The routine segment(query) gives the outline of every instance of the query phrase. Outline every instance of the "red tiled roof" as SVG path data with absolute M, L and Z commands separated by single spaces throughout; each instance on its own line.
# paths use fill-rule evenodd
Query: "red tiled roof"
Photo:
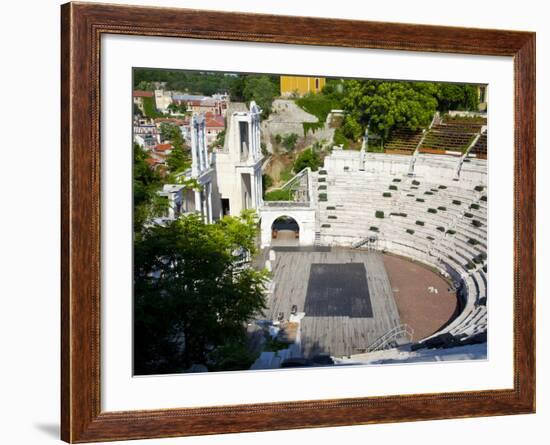
M 213 128 L 211 127 L 220 128 L 224 128 L 225 126 L 225 122 L 223 116 L 212 116 L 214 117 L 207 116 L 206 121 L 206 127 L 208 127 Z
M 172 150 L 173 148 L 172 144 L 166 143 L 162 144 L 157 144 L 154 149 L 155 151 L 159 151 L 161 152 L 169 150 Z
M 134 90 L 133 93 L 133 97 L 153 97 L 153 92 L 149 91 Z

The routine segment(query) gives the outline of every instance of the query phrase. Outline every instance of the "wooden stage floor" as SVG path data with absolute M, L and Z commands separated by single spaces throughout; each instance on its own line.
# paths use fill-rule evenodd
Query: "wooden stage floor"
M 302 354 L 307 358 L 326 353 L 339 357 L 359 353 L 381 336 L 401 323 L 399 315 L 381 253 L 346 249 L 333 249 L 329 251 L 301 250 L 295 251 L 276 251 L 276 258 L 273 265 L 273 279 L 276 288 L 267 303 L 269 308 L 265 311 L 266 318 L 275 320 L 281 311 L 287 320 L 294 304 L 299 312 L 306 312 L 301 322 L 301 332 Z

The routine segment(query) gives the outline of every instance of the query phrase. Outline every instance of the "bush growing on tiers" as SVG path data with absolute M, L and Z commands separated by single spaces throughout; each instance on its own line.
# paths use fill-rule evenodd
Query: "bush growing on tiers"
M 330 215 L 329 214 L 328 219 L 337 219 L 337 216 L 335 215 Z
M 412 194 L 408 194 L 405 196 L 409 197 L 413 197 L 416 195 Z
M 454 200 L 451 202 L 455 205 L 460 205 L 463 203 L 459 200 Z
M 425 200 L 421 198 L 417 198 L 416 201 L 419 202 L 425 202 Z
M 424 194 L 427 195 L 433 195 L 434 193 L 430 191 L 425 191 Z
M 431 241 L 434 241 L 436 239 L 431 236 L 427 236 L 427 239 Z
M 470 245 L 474 245 L 474 246 L 479 244 L 479 241 L 475 240 L 477 239 L 470 238 L 468 241 L 468 242 Z
M 444 185 L 439 185 L 439 187 L 438 188 L 443 190 L 448 188 Z
M 327 175 L 327 171 L 325 170 L 320 170 L 318 174 L 321 175 Z
M 473 216 L 473 214 L 468 212 L 465 212 L 464 215 L 466 218 L 472 218 Z
M 487 196 L 485 195 L 481 197 L 480 200 L 484 202 L 487 202 Z
M 397 178 L 395 178 L 391 181 L 394 182 L 401 182 L 401 179 Z
M 388 192 L 384 192 L 382 196 L 387 198 L 392 196 L 392 194 Z
M 344 171 L 349 171 L 349 166 L 344 166 Z
M 427 211 L 429 213 L 436 214 L 437 212 L 438 211 L 434 208 L 428 208 Z
M 390 216 L 408 217 L 407 216 L 407 214 L 402 212 L 392 212 L 391 211 Z
M 472 220 L 472 225 L 478 228 L 482 226 L 482 223 L 480 221 L 476 220 Z
M 336 210 L 336 207 L 334 206 L 328 206 L 327 205 L 326 210 Z
M 375 217 L 378 218 L 383 219 L 384 217 L 384 211 L 377 210 L 375 213 Z
M 331 226 L 332 225 L 328 224 L 324 223 L 326 224 L 322 224 L 321 227 L 324 228 L 330 228 Z
M 327 193 L 319 193 L 318 198 L 320 202 L 326 202 L 328 200 L 327 197 Z
M 423 226 L 426 224 L 422 221 L 417 220 L 415 223 L 416 225 Z
M 464 266 L 469 270 L 470 270 L 475 268 L 475 264 L 473 262 L 469 262 Z
M 374 232 L 378 232 L 379 230 L 379 228 L 375 226 L 371 226 L 369 230 L 373 231 Z
M 318 177 L 318 182 L 326 182 L 326 178 L 322 177 L 320 177 L 319 179 Z
M 327 190 L 327 185 L 320 185 L 319 187 L 318 185 L 318 190 Z
M 416 190 L 420 187 L 416 186 L 411 186 L 410 189 L 412 190 Z
M 412 184 L 416 186 L 420 185 L 420 182 L 416 180 L 414 180 L 413 179 Z
M 393 185 L 390 185 L 389 188 L 389 190 L 397 190 L 397 186 Z
M 414 235 L 415 231 L 411 229 L 406 229 L 406 232 L 412 235 L 413 233 Z
M 477 210 L 481 209 L 480 208 L 479 204 L 473 203 L 470 205 L 470 209 Z
M 436 229 L 441 232 L 444 232 L 445 230 L 445 228 L 441 226 L 438 226 Z
M 440 206 L 439 205 L 438 210 L 442 211 L 446 211 L 448 209 L 444 206 Z
M 456 234 L 456 231 L 452 229 L 448 229 L 446 233 L 449 235 L 453 235 Z
M 476 186 L 474 188 L 475 191 L 480 192 L 484 190 L 484 187 L 480 185 Z

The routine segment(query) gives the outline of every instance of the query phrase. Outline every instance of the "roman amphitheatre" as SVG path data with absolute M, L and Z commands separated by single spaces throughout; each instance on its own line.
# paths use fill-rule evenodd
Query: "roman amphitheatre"
M 486 358 L 487 319 L 487 131 L 485 118 L 455 117 L 446 121 L 437 116 L 427 130 L 398 132 L 387 145 L 386 153 L 370 153 L 365 150 L 345 150 L 335 146 L 318 171 L 304 170 L 283 187 L 289 190 L 290 201 L 264 202 L 261 208 L 262 253 L 256 264 L 265 264 L 272 272 L 266 317 L 279 338 L 288 343 L 287 348 L 262 353 L 252 369 L 336 364 L 369 364 L 440 360 L 481 359 Z M 461 153 L 452 147 L 465 145 L 469 145 Z

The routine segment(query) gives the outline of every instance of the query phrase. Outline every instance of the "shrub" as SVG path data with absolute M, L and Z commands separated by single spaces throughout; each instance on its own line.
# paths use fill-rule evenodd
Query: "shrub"
M 430 236 L 427 236 L 427 239 L 431 241 L 434 241 L 436 239 Z
M 289 190 L 279 189 L 281 190 L 274 190 L 270 192 L 265 193 L 264 199 L 267 201 L 290 201 L 291 199 L 291 191 Z
M 434 192 L 435 193 L 439 192 L 438 191 L 438 189 L 431 188 L 430 191 Z
M 469 262 L 464 266 L 469 270 L 473 269 L 475 268 L 475 264 L 471 262 Z
M 484 187 L 479 185 L 477 186 L 475 186 L 474 189 L 475 191 L 480 192 L 484 190 Z
M 349 166 L 344 166 L 344 171 L 349 171 Z
M 392 196 L 392 194 L 388 192 L 384 192 L 382 196 L 387 198 Z
M 326 202 L 328 200 L 327 197 L 327 193 L 319 193 L 318 198 L 319 201 L 322 202 Z
M 410 189 L 412 190 L 416 190 L 419 188 L 416 186 L 411 186 Z
M 480 227 L 482 226 L 482 223 L 478 220 L 472 220 L 472 225 L 479 228 Z
M 318 190 L 327 190 L 327 185 L 319 185 L 318 188 Z
M 470 209 L 479 210 L 480 208 L 479 204 L 474 203 L 470 205 Z
M 327 175 L 327 171 L 325 170 L 319 170 L 318 174 L 321 175 Z
M 379 230 L 379 228 L 375 226 L 371 226 L 369 230 L 376 232 L 380 231 Z
M 425 225 L 425 222 L 417 220 L 415 223 L 416 225 L 423 226 Z
M 425 200 L 421 198 L 417 198 L 416 201 L 419 202 L 425 202 Z
M 465 212 L 464 215 L 466 218 L 472 218 L 473 216 L 473 214 L 468 212 Z
M 406 232 L 412 235 L 413 233 L 414 235 L 415 231 L 411 229 L 406 229 Z
M 318 177 L 318 182 L 326 182 L 326 178 L 324 177 L 320 177 L 319 179 Z
M 448 229 L 446 233 L 450 235 L 452 235 L 456 234 L 456 231 L 451 229 Z
M 462 202 L 458 200 L 454 200 L 451 202 L 455 205 L 461 205 L 462 203 Z
M 414 180 L 413 179 L 412 184 L 416 186 L 420 185 L 420 182 L 416 180 Z
M 485 195 L 483 196 L 481 196 L 480 200 L 484 202 L 487 202 L 487 196 Z
M 441 226 L 438 226 L 436 229 L 441 232 L 444 232 L 445 230 L 445 228 Z
M 487 268 L 488 270 L 487 265 L 488 264 L 485 264 L 482 269 L 483 269 L 484 272 L 487 273 Z
M 487 258 L 487 254 L 483 252 L 479 254 L 479 256 L 482 260 L 486 260 Z
M 384 217 L 384 211 L 377 210 L 375 213 L 375 217 L 378 218 L 383 219 Z
M 295 172 L 299 172 L 308 167 L 313 171 L 317 171 L 322 163 L 321 159 L 318 153 L 311 148 L 308 148 L 300 153 L 294 162 L 293 168 Z
M 434 193 L 430 191 L 425 191 L 424 194 L 427 195 L 433 195 Z
M 391 216 L 394 216 L 407 217 L 407 214 L 406 213 L 398 212 L 400 213 L 394 212 L 390 213 Z
M 416 195 L 412 194 L 408 194 L 405 196 L 409 197 L 413 197 Z
M 444 206 L 440 206 L 439 205 L 438 210 L 442 211 L 446 211 L 448 209 Z
M 438 211 L 434 208 L 428 208 L 427 211 L 429 213 L 436 214 L 437 212 Z
M 334 206 L 328 206 L 327 205 L 326 210 L 336 210 L 336 207 Z
M 337 219 L 337 216 L 335 215 L 330 215 L 329 214 L 328 219 Z
M 321 227 L 324 228 L 330 228 L 331 226 L 332 225 L 328 224 L 324 223 L 326 224 L 322 224 Z
M 468 243 L 471 245 L 475 245 L 473 246 L 480 244 L 478 243 L 480 242 L 475 239 L 470 238 L 468 241 Z
M 393 185 L 390 185 L 389 188 L 389 190 L 397 190 L 397 186 Z
M 446 187 L 448 186 L 443 185 L 439 185 L 439 187 L 438 188 L 443 190 L 448 188 Z
M 266 174 L 263 174 L 262 177 L 263 189 L 265 190 L 269 188 L 273 185 L 273 181 L 272 177 Z
M 394 182 L 401 182 L 401 179 L 397 178 L 395 178 L 391 181 Z

